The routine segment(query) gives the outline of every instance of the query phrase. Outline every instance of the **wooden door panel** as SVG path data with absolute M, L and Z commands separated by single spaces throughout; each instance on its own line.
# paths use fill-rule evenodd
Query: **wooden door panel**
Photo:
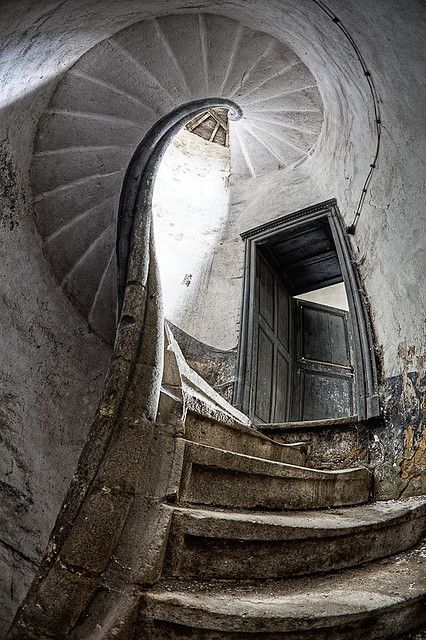
M 289 372 L 290 365 L 289 361 L 284 354 L 279 351 L 277 353 L 276 382 L 275 404 L 273 421 L 277 423 L 287 421 L 288 401 L 288 394 Z
M 260 316 L 268 325 L 272 330 L 274 326 L 274 274 L 263 260 L 258 260 L 259 270 L 259 305 L 258 312 Z
M 354 412 L 354 373 L 351 361 L 351 340 L 348 313 L 342 310 L 297 299 L 296 312 L 296 351 L 293 382 L 293 397 L 292 420 L 315 420 L 331 418 L 350 417 Z
M 352 414 L 352 379 L 348 377 L 330 374 L 321 374 L 315 371 L 311 372 L 306 370 L 301 373 L 302 414 L 301 420 L 315 420 L 346 417 Z
M 280 277 L 262 255 L 258 253 L 257 260 L 256 285 L 256 299 L 253 320 L 253 358 L 255 370 L 253 374 L 251 389 L 250 414 L 255 422 L 263 422 L 284 421 L 288 419 L 289 407 L 289 387 L 291 364 L 290 348 L 291 318 L 291 300 L 282 285 Z
M 274 347 L 273 342 L 267 335 L 263 329 L 259 326 L 258 330 L 256 375 L 254 411 L 257 418 L 264 422 L 269 422 L 271 418 L 272 393 L 274 360 Z
M 349 348 L 347 336 L 346 312 L 339 310 L 318 305 L 318 308 L 301 305 L 301 313 L 302 357 L 308 359 L 317 361 L 343 365 L 350 365 L 350 360 Z
M 288 352 L 290 351 L 290 301 L 289 296 L 279 284 L 277 287 L 277 336 L 281 343 Z

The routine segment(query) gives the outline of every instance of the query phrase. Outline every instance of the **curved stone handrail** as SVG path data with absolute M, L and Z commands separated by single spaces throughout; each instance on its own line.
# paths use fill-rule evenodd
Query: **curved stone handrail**
M 241 112 L 238 106 L 228 100 L 212 99 L 189 103 L 174 111 L 154 126 L 137 149 L 127 172 L 122 192 L 118 222 L 117 254 L 119 267 L 119 318 L 112 357 L 102 394 L 87 441 L 82 452 L 77 469 L 59 514 L 38 574 L 17 614 L 9 635 L 11 639 L 52 636 L 56 638 L 67 638 L 95 596 L 107 570 L 118 594 L 137 581 L 148 579 L 142 559 L 122 541 L 151 519 L 156 520 L 156 514 L 150 516 L 150 507 L 141 508 L 140 499 L 161 453 L 155 451 L 147 461 L 154 435 L 163 370 L 163 342 L 164 320 L 162 313 L 160 284 L 156 260 L 151 222 L 152 189 L 157 167 L 171 137 L 188 121 L 208 107 L 227 106 L 238 116 Z M 112 556 L 121 542 L 125 556 L 118 565 L 127 569 L 120 575 L 111 567 L 117 560 Z M 171 474 L 174 454 L 170 449 L 171 456 L 166 457 L 166 466 Z M 154 524 L 147 538 L 157 535 L 157 528 Z

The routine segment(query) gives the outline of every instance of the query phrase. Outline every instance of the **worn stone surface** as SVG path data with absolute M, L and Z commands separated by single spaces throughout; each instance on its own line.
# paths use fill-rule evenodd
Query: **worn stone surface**
M 41 581 L 35 599 L 35 605 L 28 606 L 24 603 L 21 614 L 9 637 L 18 640 L 22 640 L 33 633 L 36 638 L 44 637 L 65 638 L 68 631 L 78 619 L 82 608 L 92 595 L 96 588 L 97 580 L 76 567 L 67 567 L 58 561 L 53 566 L 46 579 Z
M 179 492 L 179 500 L 184 504 L 196 504 L 253 509 L 299 509 L 320 508 L 328 506 L 352 505 L 367 502 L 370 494 L 370 473 L 365 467 L 334 471 L 323 471 L 275 462 L 194 443 L 186 442 L 184 467 Z
M 259 430 L 278 442 L 289 443 L 304 442 L 307 449 L 307 464 L 313 467 L 326 469 L 350 467 L 369 463 L 369 444 L 371 429 L 367 423 L 358 422 L 348 423 L 343 420 L 336 424 L 328 424 L 328 421 L 319 421 L 315 424 L 307 423 L 303 425 L 299 423 L 292 423 L 280 425 L 260 425 Z
M 317 577 L 270 581 L 240 583 L 207 581 L 194 586 L 191 582 L 167 581 L 146 596 L 146 614 L 157 622 L 152 633 L 141 634 L 143 639 L 178 638 L 208 640 L 243 638 L 250 633 L 269 640 L 308 639 L 334 640 L 396 637 L 402 633 L 419 627 L 425 622 L 424 595 L 424 558 L 420 547 L 399 556 L 340 573 Z
M 398 553 L 416 544 L 426 532 L 426 499 L 414 498 L 406 501 L 377 503 L 360 507 L 311 512 L 251 513 L 196 509 L 175 508 L 164 570 L 164 576 L 199 579 L 222 579 L 235 580 L 279 578 L 325 572 L 349 567 Z
M 187 415 L 185 422 L 185 437 L 194 442 L 239 453 L 281 462 L 298 465 L 304 465 L 306 461 L 306 446 L 298 441 L 292 445 L 282 444 L 275 441 L 258 432 L 252 427 L 236 424 L 232 425 L 221 423 L 212 419 L 204 419 L 190 411 Z
M 117 543 L 128 514 L 133 502 L 133 497 L 114 493 L 108 487 L 104 487 L 92 494 L 83 506 L 71 533 L 64 545 L 60 554 L 61 561 L 69 565 L 74 565 L 94 574 L 99 574 L 103 572 Z

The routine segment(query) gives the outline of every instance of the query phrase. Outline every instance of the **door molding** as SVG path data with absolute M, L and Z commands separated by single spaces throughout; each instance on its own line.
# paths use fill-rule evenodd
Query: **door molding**
M 243 294 L 241 314 L 241 327 L 237 360 L 237 374 L 234 388 L 233 405 L 244 412 L 249 411 L 250 403 L 253 338 L 253 306 L 255 302 L 256 253 L 261 242 L 277 234 L 282 234 L 321 219 L 327 219 L 333 238 L 346 290 L 352 327 L 354 347 L 356 384 L 355 389 L 355 407 L 359 421 L 379 415 L 380 411 L 374 346 L 370 321 L 365 303 L 361 293 L 362 289 L 359 275 L 356 269 L 353 255 L 345 229 L 345 223 L 338 209 L 336 199 L 332 199 L 279 218 L 242 233 L 240 237 L 245 241 L 245 256 Z

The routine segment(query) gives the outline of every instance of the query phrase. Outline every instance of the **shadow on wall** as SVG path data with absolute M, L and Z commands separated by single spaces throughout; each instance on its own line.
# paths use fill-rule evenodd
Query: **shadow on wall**
M 1 471 L 0 478 L 0 637 L 5 637 L 6 630 L 26 592 L 36 571 L 87 435 L 99 397 L 110 354 L 109 350 L 89 329 L 86 322 L 62 293 L 42 252 L 40 238 L 34 225 L 29 184 L 29 165 L 31 157 L 35 123 L 32 115 L 39 104 L 45 102 L 58 80 L 58 76 L 41 83 L 35 91 L 23 90 L 19 97 L 0 109 L 0 234 L 2 238 L 0 246 L 0 414 Z

